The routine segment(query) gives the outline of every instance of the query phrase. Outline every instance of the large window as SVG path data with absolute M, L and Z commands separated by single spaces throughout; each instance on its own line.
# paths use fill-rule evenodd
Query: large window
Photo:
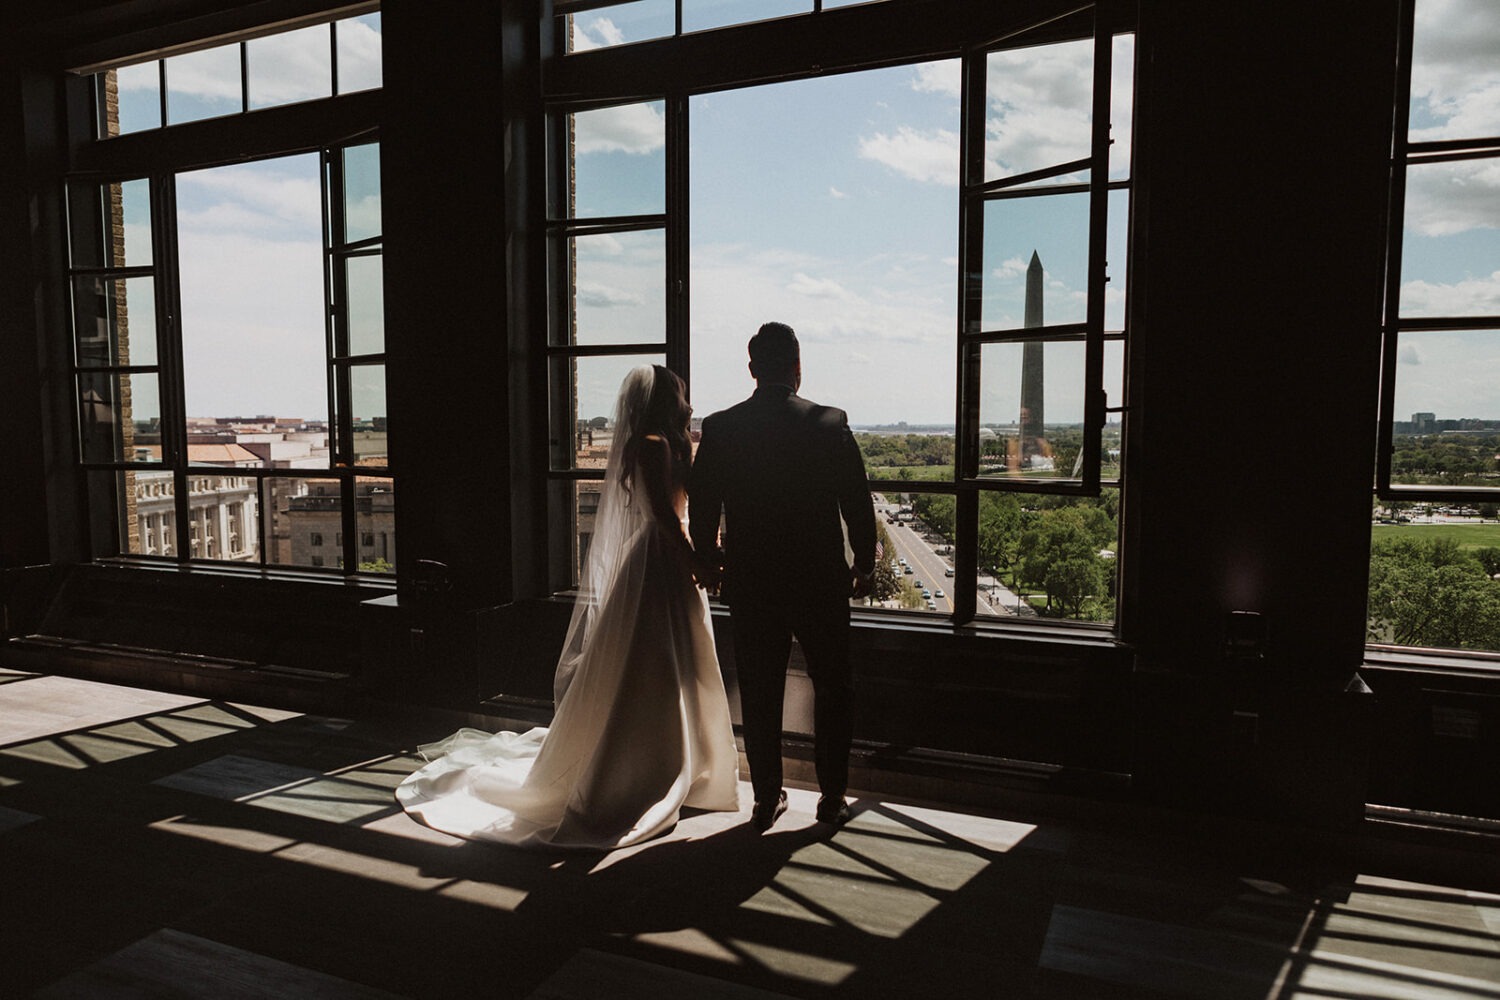
M 803 395 L 847 410 L 878 502 L 885 557 L 872 606 L 965 622 L 980 618 L 1113 621 L 1118 541 L 1133 44 L 1126 27 L 1089 15 L 1061 35 L 1010 34 L 1005 46 L 869 69 L 799 73 L 756 85 L 696 89 L 693 80 L 671 79 L 660 98 L 610 102 L 608 89 L 553 104 L 551 393 L 553 478 L 573 491 L 560 502 L 577 517 L 559 587 L 574 580 L 609 439 L 608 410 L 626 367 L 644 361 L 666 363 L 688 379 L 695 413 L 705 416 L 750 394 L 745 344 L 760 322 L 777 318 L 797 328 L 803 351 Z M 628 43 L 694 32 L 692 3 L 682 0 L 680 30 L 669 2 L 648 22 L 642 4 L 590 5 L 567 21 L 570 60 L 629 58 Z M 598 72 L 623 95 L 639 91 L 630 78 Z M 833 4 L 793 9 L 809 24 Z
M 1500 112 L 1500 11 L 1480 0 L 1407 0 L 1400 86 L 1406 126 L 1398 131 L 1395 149 L 1383 360 L 1381 444 L 1373 515 L 1369 607 L 1369 639 L 1384 644 L 1500 652 Z
M 69 255 L 81 461 L 90 474 L 96 554 L 379 573 L 394 571 L 394 482 L 387 458 L 379 147 L 370 129 L 353 127 L 332 109 L 292 144 L 305 148 L 316 134 L 369 136 L 287 155 L 212 133 L 194 132 L 189 120 L 166 115 L 168 126 L 120 148 L 117 136 L 129 131 L 127 69 L 106 68 L 94 77 L 100 128 L 68 179 Z M 183 98 L 209 104 L 221 88 L 283 96 L 281 102 L 327 97 L 355 81 L 379 86 L 377 13 L 151 62 Z M 315 51 L 344 70 L 340 77 L 327 68 L 327 88 L 304 92 L 305 65 L 294 54 Z M 203 53 L 237 51 L 241 62 L 217 74 Z M 173 59 L 200 70 L 172 76 Z M 355 55 L 336 56 L 360 38 Z

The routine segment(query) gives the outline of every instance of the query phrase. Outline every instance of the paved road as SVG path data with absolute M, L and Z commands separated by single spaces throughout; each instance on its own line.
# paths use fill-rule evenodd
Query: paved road
M 951 590 L 955 579 L 947 574 L 951 569 L 951 560 L 937 553 L 934 548 L 922 535 L 920 522 L 898 520 L 895 524 L 889 523 L 898 506 L 877 501 L 875 505 L 876 515 L 883 520 L 897 557 L 904 558 L 914 571 L 907 579 L 914 583 L 921 580 L 921 589 L 932 591 L 937 613 L 950 613 L 953 609 Z M 981 573 L 976 601 L 978 615 L 1016 615 L 1022 603 L 1018 596 L 987 575 Z M 935 595 L 940 588 L 945 595 L 940 598 Z M 993 592 L 995 601 L 989 600 Z

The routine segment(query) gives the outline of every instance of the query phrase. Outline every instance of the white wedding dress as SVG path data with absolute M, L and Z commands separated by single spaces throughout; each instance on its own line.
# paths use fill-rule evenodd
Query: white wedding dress
M 585 577 L 555 681 L 556 710 L 551 727 L 492 734 L 469 728 L 419 750 L 429 762 L 402 782 L 395 793 L 404 810 L 427 826 L 465 838 L 529 846 L 608 849 L 635 844 L 672 829 L 683 808 L 732 811 L 739 809 L 737 757 L 725 690 L 717 662 L 706 596 L 694 583 L 671 528 L 650 515 L 642 482 L 627 494 L 615 480 L 621 446 L 612 450 Z M 622 389 L 615 426 L 631 434 L 631 413 L 640 413 L 649 394 L 651 367 L 633 370 Z M 683 514 L 682 469 L 674 477 L 674 508 Z

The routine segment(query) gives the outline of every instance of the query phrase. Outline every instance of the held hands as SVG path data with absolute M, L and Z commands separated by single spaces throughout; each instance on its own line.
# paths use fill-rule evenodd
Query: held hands
M 722 586 L 723 578 L 723 568 L 717 553 L 707 554 L 699 554 L 695 552 L 692 561 L 692 571 L 695 582 L 698 586 L 703 588 L 712 596 L 717 596 Z

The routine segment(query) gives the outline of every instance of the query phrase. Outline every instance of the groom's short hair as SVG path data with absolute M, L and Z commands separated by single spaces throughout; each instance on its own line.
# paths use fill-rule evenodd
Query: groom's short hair
M 752 370 L 760 378 L 761 374 L 774 375 L 787 373 L 800 363 L 800 346 L 794 331 L 789 325 L 779 322 L 766 322 L 749 341 L 748 348 Z

